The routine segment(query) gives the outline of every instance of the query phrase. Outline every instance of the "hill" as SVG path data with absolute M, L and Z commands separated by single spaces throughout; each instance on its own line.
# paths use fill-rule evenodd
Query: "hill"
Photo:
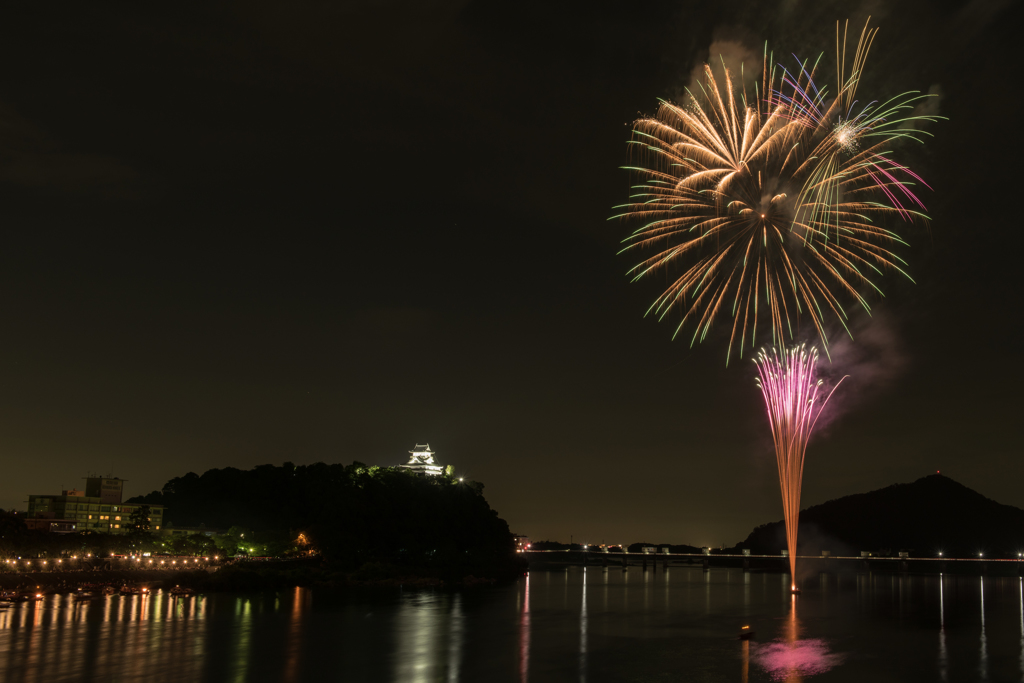
M 167 505 L 166 520 L 178 526 L 236 527 L 245 531 L 245 537 L 270 548 L 291 546 L 299 533 L 334 564 L 357 567 L 369 562 L 401 563 L 415 566 L 465 564 L 471 560 L 503 559 L 513 555 L 514 543 L 507 524 L 484 500 L 481 483 L 457 480 L 449 476 L 423 477 L 400 468 L 369 467 L 360 463 L 349 465 L 316 463 L 299 467 L 287 462 L 283 466 L 263 465 L 246 471 L 233 468 L 211 469 L 200 476 L 192 472 L 168 481 L 161 491 L 134 498 L 126 502 Z
M 822 550 L 830 550 L 833 555 L 857 554 L 864 550 L 885 554 L 904 550 L 920 556 L 936 555 L 940 550 L 947 556 L 972 557 L 983 551 L 987 557 L 1016 557 L 1018 552 L 1024 551 L 1024 510 L 994 501 L 941 474 L 934 474 L 907 484 L 896 484 L 871 492 L 847 496 L 802 510 L 800 515 L 799 554 L 816 554 Z M 736 549 L 748 548 L 755 554 L 778 554 L 785 546 L 784 521 L 758 526 Z

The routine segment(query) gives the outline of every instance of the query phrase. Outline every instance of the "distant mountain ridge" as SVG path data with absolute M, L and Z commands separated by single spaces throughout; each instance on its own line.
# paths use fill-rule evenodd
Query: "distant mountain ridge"
M 918 556 L 933 556 L 940 552 L 949 557 L 976 557 L 980 551 L 987 557 L 1015 557 L 1024 550 L 1024 510 L 996 502 L 941 474 L 933 474 L 906 484 L 897 484 L 866 493 L 850 495 L 807 508 L 800 513 L 799 550 L 800 554 L 817 554 L 822 550 L 830 550 L 833 555 L 858 553 L 865 550 L 877 553 L 909 551 Z M 755 554 L 778 554 L 785 545 L 784 522 L 779 521 L 757 527 L 736 549 L 748 548 Z

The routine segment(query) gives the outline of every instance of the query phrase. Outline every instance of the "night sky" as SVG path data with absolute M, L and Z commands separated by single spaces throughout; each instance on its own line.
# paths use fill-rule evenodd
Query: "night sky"
M 401 463 L 415 444 L 429 442 L 443 463 L 486 485 L 485 495 L 515 531 L 539 539 L 732 545 L 760 523 L 782 519 L 774 457 L 752 362 L 725 364 L 725 345 L 715 338 L 694 349 L 670 339 L 674 325 L 643 318 L 661 283 L 629 284 L 630 257 L 615 255 L 628 226 L 607 219 L 626 198 L 629 123 L 680 92 L 710 51 L 749 56 L 755 69 L 765 40 L 781 53 L 835 53 L 835 20 L 849 17 L 858 30 L 869 13 L 880 28 L 860 91 L 886 97 L 914 89 L 940 94 L 934 141 L 903 153 L 935 190 L 923 194 L 933 223 L 909 230 L 912 283 L 888 277 L 872 318 L 855 314 L 856 344 L 839 346 L 830 374 L 852 373 L 807 457 L 803 506 L 940 471 L 998 501 L 1022 507 L 1021 198 L 1020 4 L 1008 1 L 824 3 L 816 0 L 772 2 L 254 2 L 38 3 L 0 23 L 0 454 L 0 507 L 23 509 L 29 493 L 54 493 L 94 471 L 126 477 L 128 495 L 148 492 L 189 471 L 285 462 Z

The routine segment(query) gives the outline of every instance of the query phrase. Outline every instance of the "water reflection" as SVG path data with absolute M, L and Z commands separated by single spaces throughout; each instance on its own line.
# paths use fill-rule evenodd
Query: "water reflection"
M 582 597 L 582 604 L 580 618 L 580 639 L 579 662 L 579 679 L 581 683 L 585 683 L 587 670 L 587 572 L 584 567 L 583 574 Z
M 303 627 L 304 623 L 303 614 L 309 600 L 309 590 L 299 587 L 294 587 L 292 595 L 292 605 L 289 614 L 288 629 L 285 660 L 285 680 L 298 680 L 300 669 L 302 647 Z
M 244 599 L 239 601 L 236 612 L 237 638 L 235 645 L 235 664 L 233 668 L 235 675 L 234 681 L 245 681 L 250 660 L 252 617 L 252 609 L 251 600 Z
M 948 681 L 948 658 L 946 646 L 945 618 L 944 609 L 944 575 L 940 574 L 939 581 L 939 585 L 940 589 L 939 594 L 940 599 L 939 603 L 940 611 L 939 648 L 939 670 L 941 681 Z
M 154 601 L 149 594 L 100 596 L 85 599 L 71 595 L 53 595 L 8 607 L 0 615 L 0 670 L 4 681 L 31 680 L 81 680 L 85 671 L 96 680 L 140 680 L 171 667 L 177 675 L 199 677 L 194 675 L 204 655 L 202 638 L 197 638 L 194 630 L 182 624 L 201 622 L 205 617 L 202 600 L 197 597 L 174 602 L 159 592 Z M 174 603 L 178 605 L 165 615 L 162 605 Z M 169 635 L 163 632 L 169 622 L 175 622 L 173 632 Z
M 462 611 L 462 598 L 461 594 L 455 594 L 452 599 L 452 607 L 449 622 L 450 626 L 448 668 L 448 683 L 455 683 L 459 680 L 462 657 L 462 648 L 464 637 L 464 619 Z
M 827 672 L 842 662 L 843 655 L 830 652 L 824 639 L 800 639 L 800 623 L 797 617 L 797 596 L 791 596 L 790 612 L 785 624 L 783 636 L 780 640 L 773 643 L 753 646 L 753 660 L 767 671 L 772 680 L 799 683 L 805 677 Z
M 981 680 L 988 680 L 988 666 L 987 643 L 985 628 L 984 582 L 984 577 L 980 577 L 980 584 L 981 625 L 980 646 L 979 674 Z
M 459 681 L 464 634 L 461 598 L 458 594 L 413 593 L 402 596 L 396 616 L 394 643 L 396 647 L 394 659 L 393 680 L 414 683 L 442 680 Z
M 529 668 L 530 646 L 530 576 L 528 573 L 524 582 L 524 594 L 520 613 L 519 636 L 519 661 L 520 683 L 527 683 Z
M 0 609 L 0 682 L 123 681 L 298 683 L 336 680 L 519 683 L 599 682 L 624 680 L 857 681 L 898 680 L 919 683 L 936 681 L 1021 680 L 1024 675 L 1024 580 L 989 576 L 835 576 L 808 578 L 801 597 L 779 596 L 780 574 L 721 569 L 704 573 L 699 565 L 647 572 L 573 568 L 568 572 L 534 572 L 513 584 L 453 591 L 387 589 L 371 594 L 299 589 L 242 597 L 230 594 L 179 600 L 159 591 L 150 596 L 116 596 L 80 601 L 61 595 Z M 736 641 L 736 632 L 745 623 L 755 627 L 761 640 Z

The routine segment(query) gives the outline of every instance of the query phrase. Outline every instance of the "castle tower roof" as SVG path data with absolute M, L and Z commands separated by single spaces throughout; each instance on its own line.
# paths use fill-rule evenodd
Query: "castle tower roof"
M 428 444 L 416 444 L 413 450 L 409 451 L 410 457 L 407 463 L 398 467 L 408 469 L 426 476 L 438 476 L 444 471 L 444 467 L 436 462 L 433 451 Z

